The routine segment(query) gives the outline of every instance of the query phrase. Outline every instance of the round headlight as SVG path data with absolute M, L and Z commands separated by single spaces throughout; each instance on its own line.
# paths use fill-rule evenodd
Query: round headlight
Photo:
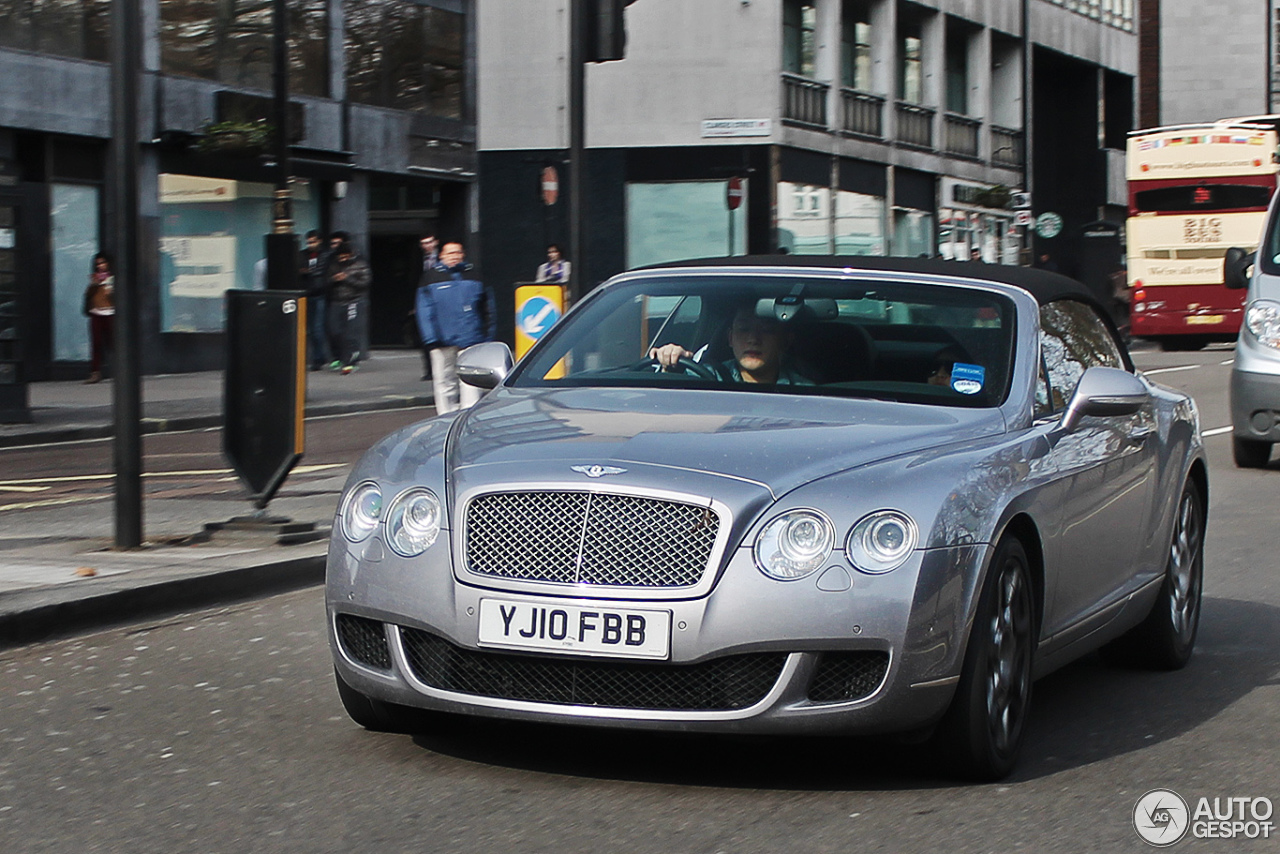
M 410 557 L 420 554 L 435 542 L 441 529 L 441 505 L 436 495 L 428 489 L 416 488 L 402 493 L 391 504 L 386 515 L 386 539 L 391 548 L 400 555 Z
M 1245 325 L 1249 331 L 1262 345 L 1280 350 L 1280 302 L 1269 300 L 1258 300 L 1250 303 L 1245 312 Z
M 346 497 L 341 514 L 342 529 L 347 538 L 358 543 L 372 534 L 380 521 L 382 509 L 382 496 L 378 486 L 371 482 L 364 482 L 355 487 Z
M 918 540 L 917 526 L 909 516 L 895 510 L 881 510 L 865 516 L 851 529 L 846 546 L 847 556 L 855 568 L 863 572 L 875 574 L 891 571 L 904 563 L 915 548 Z
M 781 515 L 767 524 L 756 539 L 753 551 L 756 564 L 764 574 L 779 580 L 791 580 L 804 577 L 819 569 L 830 555 L 834 545 L 835 536 L 833 524 L 823 515 L 811 510 L 796 510 Z

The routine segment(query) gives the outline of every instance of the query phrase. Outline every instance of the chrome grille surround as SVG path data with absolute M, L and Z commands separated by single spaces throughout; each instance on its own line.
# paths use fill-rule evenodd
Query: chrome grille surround
M 499 578 L 539 585 L 553 584 L 691 594 L 705 588 L 726 546 L 731 517 L 726 507 L 706 498 L 637 489 L 611 491 L 598 489 L 513 487 L 474 493 L 462 502 L 463 564 L 465 571 L 483 578 Z

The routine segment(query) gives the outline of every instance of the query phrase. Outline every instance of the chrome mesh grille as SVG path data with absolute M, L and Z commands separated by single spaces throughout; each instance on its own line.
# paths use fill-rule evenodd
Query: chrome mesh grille
M 683 587 L 697 584 L 710 562 L 721 519 L 707 507 L 661 499 L 603 493 L 530 491 L 492 493 L 475 497 L 466 509 L 466 566 L 474 573 L 522 580 L 647 588 Z
M 689 665 L 510 654 L 461 649 L 426 631 L 400 627 L 409 667 L 417 678 L 431 687 L 465 694 L 554 704 L 619 708 L 694 711 L 745 709 L 761 701 L 778 680 L 787 657 L 785 653 L 742 654 Z

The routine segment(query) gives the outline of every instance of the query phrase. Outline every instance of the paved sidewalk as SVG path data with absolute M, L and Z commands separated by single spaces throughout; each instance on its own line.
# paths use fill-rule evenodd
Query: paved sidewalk
M 205 538 L 205 525 L 251 514 L 252 506 L 242 497 L 191 497 L 182 490 L 150 491 L 144 499 L 145 548 L 129 551 L 113 550 L 113 509 L 110 494 L 99 501 L 67 503 L 28 501 L 32 496 L 5 490 L 3 482 L 24 479 L 22 446 L 54 442 L 75 442 L 96 459 L 110 458 L 111 444 L 100 440 L 113 434 L 110 382 L 91 385 L 73 382 L 37 383 L 30 387 L 33 423 L 0 426 L 0 648 L 79 631 L 248 598 L 322 581 L 328 529 L 345 476 L 345 467 L 308 469 L 305 458 L 269 506 L 270 515 L 317 528 L 320 538 L 292 545 L 280 544 L 281 527 L 263 524 L 218 530 Z M 322 371 L 308 373 L 307 417 L 422 406 L 424 418 L 433 414 L 430 383 L 421 381 L 421 355 L 411 350 L 378 350 L 351 376 Z M 206 372 L 143 378 L 144 433 L 219 427 L 222 421 L 222 373 Z

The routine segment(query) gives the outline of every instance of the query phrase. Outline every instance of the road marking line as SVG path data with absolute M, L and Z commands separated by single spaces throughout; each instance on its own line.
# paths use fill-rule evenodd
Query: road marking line
M 1201 368 L 1201 365 L 1188 365 L 1184 366 L 1180 366 L 1141 371 L 1145 375 L 1152 375 L 1164 373 L 1192 370 Z
M 1234 359 L 1230 359 L 1220 362 L 1220 365 L 1230 365 L 1234 364 Z
M 66 483 L 109 480 L 115 477 L 114 473 L 38 478 L 0 481 L 0 489 L 31 484 Z M 143 472 L 142 478 L 179 477 L 192 477 L 229 475 L 234 473 L 232 469 L 218 469 L 214 470 L 197 470 L 154 472 Z M 336 463 L 334 464 L 318 464 L 306 466 L 297 466 L 292 473 L 304 474 L 344 467 L 347 463 Z
M 1202 431 L 1202 437 L 1208 437 L 1220 435 L 1231 432 L 1233 428 L 1230 426 L 1226 426 Z
M 7 492 L 32 493 L 50 490 L 51 487 L 45 486 L 28 486 L 8 485 L 0 484 L 0 491 Z
M 36 508 L 108 500 L 114 496 L 108 495 L 98 496 L 81 496 L 57 499 L 49 499 L 29 502 L 0 505 L 0 512 L 15 510 L 32 509 Z

